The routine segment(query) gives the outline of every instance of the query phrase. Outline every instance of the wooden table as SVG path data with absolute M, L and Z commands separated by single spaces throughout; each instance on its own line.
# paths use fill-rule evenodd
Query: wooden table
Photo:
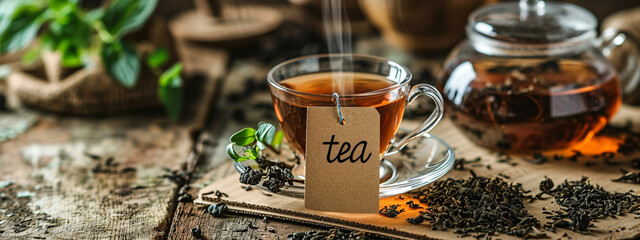
M 162 112 L 146 112 L 104 117 L 69 117 L 29 110 L 10 112 L 0 112 L 0 127 L 32 123 L 32 127 L 12 140 L 0 142 L 0 239 L 87 239 L 91 238 L 138 239 L 193 239 L 191 228 L 199 227 L 206 239 L 285 239 L 289 233 L 322 228 L 244 215 L 231 215 L 215 218 L 188 202 L 178 202 L 178 195 L 181 185 L 165 177 L 175 170 L 191 173 L 189 193 L 196 195 L 198 188 L 227 176 L 237 174 L 225 152 L 229 135 L 242 128 L 256 125 L 259 121 L 275 119 L 265 80 L 268 67 L 247 59 L 234 59 L 228 64 L 218 64 L 230 58 L 225 52 L 193 46 L 184 46 L 188 56 L 184 61 L 189 74 L 200 72 L 206 76 L 192 84 L 193 93 L 189 94 L 187 117 L 177 124 L 169 121 Z M 385 47 L 379 47 L 379 40 L 362 39 L 357 46 L 358 51 L 392 58 L 404 63 L 411 63 L 412 70 L 425 69 L 436 72 L 444 56 L 413 57 Z M 258 226 L 245 232 L 239 231 L 238 224 L 250 222 Z

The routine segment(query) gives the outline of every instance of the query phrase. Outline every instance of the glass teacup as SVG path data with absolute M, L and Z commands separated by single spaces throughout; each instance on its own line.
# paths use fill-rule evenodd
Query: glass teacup
M 275 110 L 279 123 L 290 146 L 294 152 L 301 160 L 298 170 L 303 169 L 305 156 L 307 106 L 336 106 L 336 98 L 342 107 L 375 107 L 380 115 L 380 150 L 381 158 L 398 152 L 412 140 L 425 134 L 439 122 L 443 115 L 443 100 L 441 95 L 433 86 L 426 84 L 418 84 L 410 88 L 411 74 L 407 68 L 395 62 L 378 57 L 363 55 L 338 55 L 333 54 L 307 56 L 286 61 L 274 67 L 268 74 L 268 79 Z M 432 99 L 435 105 L 435 110 L 414 130 L 395 143 L 394 139 L 402 120 L 405 106 L 421 95 L 425 95 Z M 304 179 L 302 171 L 296 171 L 297 176 Z M 334 93 L 338 93 L 338 98 L 334 97 Z

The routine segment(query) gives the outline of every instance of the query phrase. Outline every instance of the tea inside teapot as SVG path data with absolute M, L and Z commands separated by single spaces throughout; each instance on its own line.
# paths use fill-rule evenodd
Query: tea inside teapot
M 593 44 L 597 22 L 594 16 L 584 9 L 571 4 L 530 0 L 523 0 L 519 2 L 500 3 L 482 8 L 472 14 L 467 29 L 469 41 L 461 44 L 451 54 L 439 79 L 439 87 L 444 96 L 447 113 L 459 129 L 476 144 L 490 148 L 514 151 L 536 151 L 563 148 L 588 140 L 605 126 L 621 104 L 621 88 L 617 73 L 600 51 Z

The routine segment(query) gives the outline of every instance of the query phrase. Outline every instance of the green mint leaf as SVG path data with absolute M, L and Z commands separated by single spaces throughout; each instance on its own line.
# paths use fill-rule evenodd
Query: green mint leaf
M 160 77 L 159 81 L 159 85 L 162 87 L 169 87 L 173 85 L 171 84 L 175 84 L 177 83 L 171 80 L 176 79 L 174 78 L 179 77 L 182 69 L 182 65 L 181 63 L 177 63 L 163 73 Z M 172 87 L 181 87 L 176 85 L 175 85 Z
M 29 65 L 34 63 L 39 57 L 42 49 L 40 48 L 42 47 L 36 46 L 38 47 L 31 48 L 22 56 L 22 60 L 23 64 Z
M 231 143 L 227 145 L 226 150 L 229 156 L 234 160 L 241 158 L 241 156 L 235 152 L 234 145 L 234 143 Z
M 103 8 L 96 8 L 86 13 L 84 18 L 87 23 L 92 23 L 102 18 L 103 17 L 105 12 Z
M 83 54 L 83 50 L 76 45 L 74 44 L 69 40 L 63 40 L 59 46 L 59 51 L 61 51 L 62 55 L 62 66 L 69 68 L 82 66 L 83 64 L 83 60 L 82 58 Z
M 237 162 L 241 162 L 249 160 L 254 160 L 249 157 L 241 157 L 239 158 L 234 160 Z
M 119 38 L 130 32 L 134 31 L 142 27 L 144 23 L 153 12 L 157 4 L 157 0 L 114 0 L 106 10 L 102 19 L 105 27 L 107 31 L 117 38 Z
M 256 147 L 260 150 L 264 150 L 266 147 L 264 143 L 260 141 L 257 141 L 256 143 Z
M 11 23 L 14 18 L 15 17 L 12 16 L 20 14 L 16 10 L 26 4 L 26 1 L 20 0 L 0 0 L 0 34 L 1 36 L 3 32 L 4 34 Z
M 169 60 L 169 54 L 167 50 L 161 47 L 157 47 L 147 58 L 147 65 L 151 68 L 159 68 Z
M 68 13 L 69 10 L 68 10 L 64 8 L 68 8 L 75 7 L 76 4 L 77 3 L 66 0 L 49 0 L 49 4 L 48 8 L 55 11 L 56 12 L 62 12 L 63 14 Z
M 245 128 L 235 133 L 230 137 L 230 141 L 240 146 L 247 146 L 255 142 L 255 130 L 252 128 Z
M 5 15 L 1 16 L 0 23 L 0 49 L 0 53 L 9 53 L 18 51 L 23 49 L 31 43 L 35 37 L 42 21 L 38 18 L 45 11 L 41 8 L 34 5 L 18 5 L 10 16 Z
M 270 145 L 275 149 L 279 149 L 283 139 L 284 135 L 282 131 L 277 131 L 273 139 L 273 140 Z
M 245 151 L 245 157 L 247 157 L 255 160 L 256 159 L 260 156 L 259 155 L 258 150 L 249 148 L 248 147 Z
M 159 97 L 165 108 L 172 120 L 178 121 L 180 117 L 182 109 L 182 80 L 180 74 L 182 67 L 181 63 L 177 63 L 161 75 L 159 82 Z
M 139 76 L 140 68 L 140 64 L 138 56 L 133 47 L 124 42 L 122 43 L 103 44 L 101 55 L 104 66 L 108 73 L 124 86 L 128 88 L 134 87 Z
M 271 144 L 274 138 L 276 132 L 276 128 L 271 124 L 267 123 L 259 123 L 258 127 L 256 131 L 256 139 L 261 142 L 265 144 Z

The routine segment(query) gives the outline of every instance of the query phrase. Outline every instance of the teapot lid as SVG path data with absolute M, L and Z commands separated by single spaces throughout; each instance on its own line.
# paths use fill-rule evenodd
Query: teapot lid
M 467 34 L 472 44 L 477 51 L 489 55 L 512 56 L 529 56 L 554 55 L 579 52 L 583 51 L 590 47 L 596 35 L 597 21 L 593 14 L 585 9 L 569 3 L 547 2 L 540 0 L 520 0 L 520 2 L 512 2 L 489 5 L 477 10 L 470 15 L 467 27 Z

